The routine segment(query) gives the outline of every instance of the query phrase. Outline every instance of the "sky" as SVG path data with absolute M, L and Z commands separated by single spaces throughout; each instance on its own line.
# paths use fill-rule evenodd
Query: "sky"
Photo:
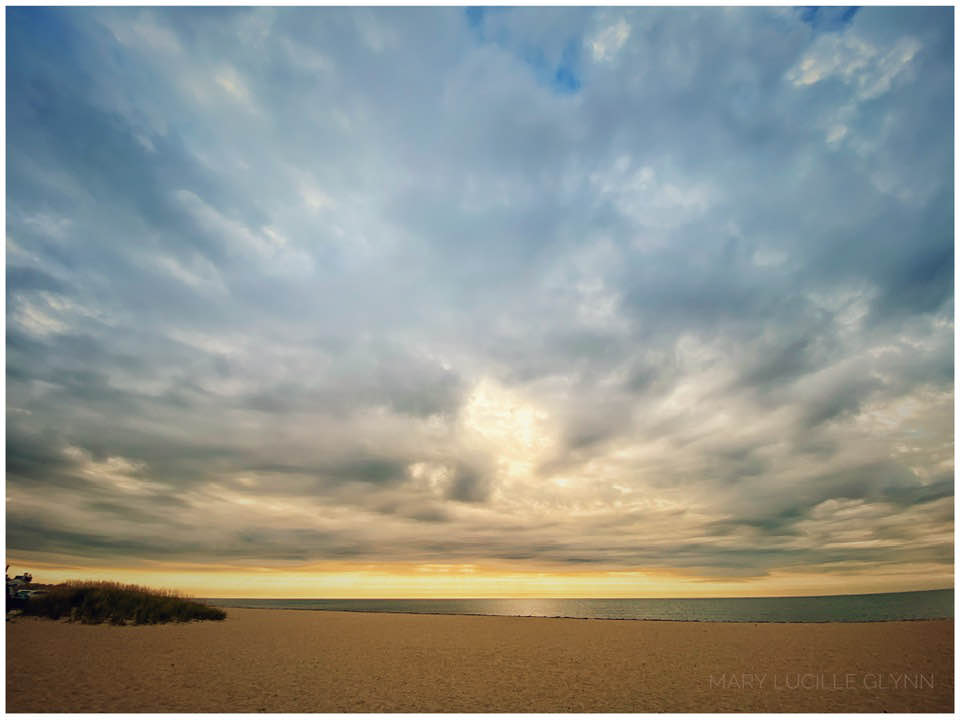
M 38 582 L 87 577 L 139 582 L 217 597 L 673 596 L 821 594 L 953 587 L 954 489 L 953 8 L 925 8 L 68 8 L 9 7 L 6 12 L 6 547 L 12 573 L 30 569 Z

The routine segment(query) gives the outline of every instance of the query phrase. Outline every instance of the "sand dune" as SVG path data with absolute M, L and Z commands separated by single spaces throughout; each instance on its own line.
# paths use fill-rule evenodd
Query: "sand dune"
M 294 712 L 407 711 L 455 712 L 856 711 L 953 711 L 953 621 L 823 624 L 733 624 L 447 616 L 229 609 L 227 621 L 139 627 L 88 626 L 23 617 L 7 624 L 7 710 L 13 712 Z

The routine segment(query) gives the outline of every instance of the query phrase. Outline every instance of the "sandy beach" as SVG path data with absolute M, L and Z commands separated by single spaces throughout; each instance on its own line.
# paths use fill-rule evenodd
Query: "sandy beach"
M 953 621 L 815 624 L 732 624 L 229 609 L 227 621 L 151 626 L 92 626 L 22 617 L 7 623 L 7 712 L 581 712 L 794 711 L 949 712 L 953 710 Z

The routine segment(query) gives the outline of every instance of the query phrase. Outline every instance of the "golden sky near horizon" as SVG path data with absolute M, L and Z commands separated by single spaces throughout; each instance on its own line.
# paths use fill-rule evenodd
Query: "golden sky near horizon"
M 763 579 L 737 582 L 686 577 L 675 572 L 610 570 L 602 572 L 564 572 L 553 569 L 540 572 L 469 564 L 426 564 L 391 566 L 366 564 L 282 569 L 180 566 L 166 566 L 149 568 L 66 567 L 36 563 L 12 563 L 10 575 L 31 570 L 37 583 L 55 583 L 70 580 L 109 580 L 177 591 L 197 597 L 300 598 L 362 598 L 559 597 L 731 597 L 848 594 L 953 588 L 953 575 L 933 566 L 851 577 L 843 573 L 826 576 L 820 572 L 776 573 Z

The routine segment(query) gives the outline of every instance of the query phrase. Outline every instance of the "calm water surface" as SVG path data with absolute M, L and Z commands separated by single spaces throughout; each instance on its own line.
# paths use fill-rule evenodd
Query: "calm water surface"
M 954 590 L 946 589 L 914 592 L 809 597 L 763 598 L 632 599 L 258 599 L 208 598 L 208 602 L 224 607 L 414 613 L 588 618 L 744 622 L 837 622 L 907 620 L 954 618 Z

